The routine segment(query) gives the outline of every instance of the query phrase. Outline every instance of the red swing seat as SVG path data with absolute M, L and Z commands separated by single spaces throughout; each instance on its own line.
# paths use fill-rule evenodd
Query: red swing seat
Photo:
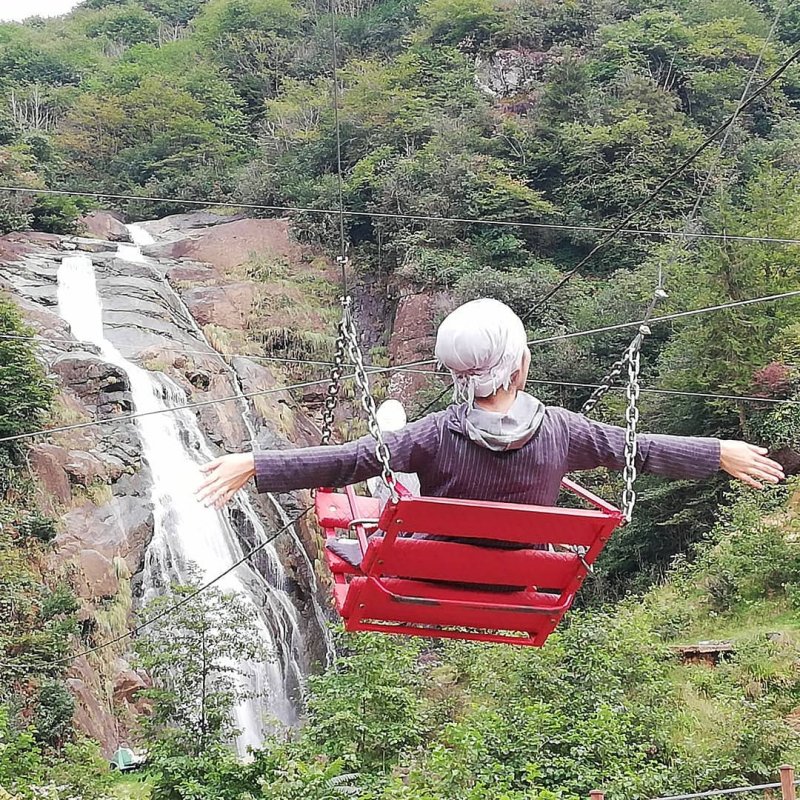
M 620 510 L 567 479 L 561 486 L 594 507 L 590 509 L 560 508 L 413 496 L 399 486 L 399 500 L 387 502 L 381 514 L 379 499 L 357 495 L 351 486 L 340 492 L 321 488 L 316 495 L 316 515 L 326 536 L 326 559 L 333 576 L 335 606 L 348 631 L 365 631 L 534 646 L 541 646 L 560 622 L 605 543 L 624 519 Z M 355 566 L 329 549 L 356 533 L 361 565 Z M 501 549 L 508 542 L 524 547 L 553 545 L 581 547 L 581 552 L 557 552 L 547 549 Z M 478 540 L 477 544 L 426 538 L 411 538 L 415 534 Z

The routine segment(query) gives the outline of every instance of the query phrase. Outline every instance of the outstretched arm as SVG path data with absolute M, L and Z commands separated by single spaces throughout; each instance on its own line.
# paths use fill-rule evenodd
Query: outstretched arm
M 362 481 L 381 474 L 382 466 L 375 452 L 376 441 L 369 435 L 344 445 L 302 448 L 286 450 L 266 450 L 253 453 L 223 456 L 201 467 L 205 477 L 197 492 L 198 500 L 219 509 L 254 476 L 258 492 L 277 492 L 313 488 L 321 486 L 338 487 Z M 419 472 L 432 457 L 438 447 L 439 431 L 434 414 L 397 432 L 383 434 L 390 452 L 392 468 L 400 472 Z
M 708 478 L 721 469 L 756 488 L 763 488 L 763 482 L 777 483 L 785 477 L 781 465 L 768 458 L 766 449 L 742 442 L 702 437 L 688 437 L 651 434 L 643 434 L 638 437 L 637 467 L 642 471 L 673 478 Z M 567 412 L 569 435 L 568 468 L 572 470 L 590 469 L 601 466 L 619 470 L 624 467 L 625 428 L 607 425 L 590 420 L 583 415 Z

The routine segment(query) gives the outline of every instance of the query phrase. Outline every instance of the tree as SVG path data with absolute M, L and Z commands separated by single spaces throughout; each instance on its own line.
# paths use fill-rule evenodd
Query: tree
M 0 334 L 23 337 L 19 339 L 0 339 L 0 437 L 12 436 L 27 431 L 36 426 L 49 406 L 54 394 L 54 388 L 43 367 L 37 359 L 35 349 L 31 341 L 25 338 L 31 336 L 33 331 L 23 325 L 20 314 L 13 302 L 0 293 Z
M 146 740 L 166 756 L 201 756 L 213 748 L 231 741 L 237 732 L 233 720 L 233 710 L 238 702 L 252 695 L 244 688 L 242 679 L 245 673 L 239 665 L 243 661 L 268 658 L 255 632 L 256 612 L 250 603 L 238 596 L 212 588 L 202 592 L 152 625 L 137 639 L 135 647 L 139 662 L 154 680 L 154 687 L 143 693 L 152 703 L 152 714 L 143 721 Z M 197 591 L 200 582 L 194 577 L 188 584 L 173 586 L 171 592 L 150 601 L 141 612 L 142 619 L 151 618 Z

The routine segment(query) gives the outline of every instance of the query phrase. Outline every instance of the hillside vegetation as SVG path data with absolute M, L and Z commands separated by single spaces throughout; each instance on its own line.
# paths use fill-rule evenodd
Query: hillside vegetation
M 793 0 L 777 5 L 765 0 L 555 1 L 427 0 L 360 1 L 336 5 L 345 206 L 368 212 L 567 225 L 566 230 L 385 217 L 348 217 L 346 227 L 355 271 L 364 281 L 405 281 L 430 290 L 448 288 L 456 298 L 495 295 L 525 314 L 600 238 L 590 227 L 617 224 L 736 107 L 751 76 L 755 89 L 800 40 L 800 10 Z M 144 218 L 192 207 L 182 200 L 335 208 L 338 192 L 331 70 L 331 18 L 328 7 L 306 0 L 87 0 L 66 18 L 0 26 L 0 183 L 170 198 L 162 202 L 120 201 L 125 213 Z M 639 318 L 662 269 L 670 298 L 660 308 L 666 312 L 779 293 L 797 287 L 797 246 L 729 239 L 693 240 L 623 235 L 598 254 L 528 322 L 535 337 Z M 721 151 L 713 146 L 631 223 L 644 229 L 681 231 L 700 197 L 692 230 L 734 235 L 800 238 L 797 138 L 800 70 L 796 63 L 740 116 Z M 786 398 L 794 396 L 800 340 L 795 299 L 710 314 L 656 328 L 645 350 L 645 382 L 661 389 Z M 642 522 L 630 528 L 606 564 L 605 593 L 660 576 L 673 555 L 708 533 L 722 486 L 642 482 Z M 783 446 L 786 426 L 766 424 L 764 403 L 668 395 L 644 395 L 646 426 L 663 432 L 743 436 Z M 576 407 L 590 390 L 548 382 L 595 383 L 625 346 L 629 329 L 535 348 L 532 375 L 542 398 Z M 41 230 L 70 231 L 89 198 L 0 193 L 0 231 L 31 225 Z M 330 214 L 294 213 L 295 234 L 334 251 L 338 227 Z M 610 421 L 621 418 L 619 395 L 600 412 Z M 419 407 L 436 395 L 424 392 Z
M 615 537 L 575 613 L 542 651 L 343 637 L 338 664 L 309 686 L 308 724 L 291 743 L 275 739 L 245 769 L 221 746 L 163 751 L 147 786 L 119 788 L 165 798 L 320 800 L 355 794 L 386 800 L 552 800 L 582 795 L 595 784 L 624 800 L 766 779 L 798 753 L 798 486 L 729 498 L 725 482 L 690 483 L 642 478 L 637 518 Z M 756 88 L 800 41 L 800 5 L 794 0 L 510 0 L 336 0 L 344 204 L 360 214 L 345 221 L 356 281 L 448 293 L 455 300 L 490 294 L 524 314 L 600 241 L 601 231 L 619 222 L 736 107 L 751 77 Z M 331 209 L 338 204 L 329 7 L 312 0 L 87 0 L 67 17 L 0 25 L 0 185 L 131 195 L 115 204 L 132 220 L 197 208 L 189 201 Z M 639 319 L 662 270 L 669 297 L 659 308 L 666 313 L 798 289 L 798 246 L 735 237 L 800 238 L 800 67 L 795 64 L 736 120 L 724 149 L 710 148 L 630 224 L 646 229 L 726 234 L 716 240 L 622 234 L 528 320 L 532 338 Z M 54 523 L 32 512 L 22 448 L 1 450 L 0 592 L 14 610 L 13 624 L 0 629 L 0 786 L 29 798 L 54 774 L 53 798 L 104 792 L 87 763 L 92 753 L 75 739 L 61 669 L 49 666 L 67 651 L 74 612 L 66 589 L 41 578 Z M 747 396 L 743 399 L 653 393 L 642 395 L 643 427 L 661 432 L 749 438 L 792 460 L 800 442 L 798 406 L 773 402 L 800 398 L 800 300 L 750 305 L 655 326 L 642 359 L 645 385 L 671 391 Z M 574 384 L 596 383 L 628 342 L 630 329 L 537 346 L 531 375 L 541 398 L 577 409 L 591 390 Z M 0 349 L 0 386 L 35 388 L 0 392 L 0 436 L 31 428 L 46 413 L 50 392 L 29 347 L 15 344 Z M 82 211 L 109 200 L 0 191 L 0 233 L 26 229 L 72 234 Z M 325 252 L 337 250 L 338 225 L 332 214 L 291 212 L 295 235 Z M 722 637 L 734 640 L 734 654 L 713 669 L 679 662 L 675 644 Z M 611 393 L 595 416 L 621 420 L 622 397 Z M 611 498 L 619 491 L 617 478 L 597 474 L 586 479 Z M 16 311 L 2 306 L 3 331 L 22 330 Z M 12 668 L 33 658 L 43 665 L 29 681 Z M 438 384 L 419 393 L 418 410 L 436 396 Z M 509 225 L 460 222 L 476 217 Z

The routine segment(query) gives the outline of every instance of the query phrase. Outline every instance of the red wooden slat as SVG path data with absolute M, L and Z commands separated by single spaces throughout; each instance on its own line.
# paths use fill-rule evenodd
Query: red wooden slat
M 394 634 L 432 638 L 445 638 L 522 646 L 537 647 L 542 646 L 547 637 L 555 629 L 556 624 L 547 623 L 543 628 L 534 634 L 509 632 L 505 634 L 492 633 L 476 630 L 438 628 L 427 626 L 417 626 L 406 624 L 373 623 L 353 620 L 348 620 L 345 627 L 349 631 L 372 631 L 387 634 Z
M 384 547 L 383 537 L 372 537 L 361 568 L 365 574 L 467 583 L 530 587 L 562 591 L 583 567 L 575 554 L 530 550 L 508 551 L 457 543 L 405 538 L 398 538 L 392 547 Z
M 322 527 L 346 529 L 353 518 L 349 501 L 347 496 L 341 493 L 318 490 L 315 499 L 315 510 L 318 521 Z M 381 510 L 381 503 L 377 498 L 358 496 L 358 518 L 379 518 Z
M 499 593 L 481 592 L 453 589 L 399 579 L 388 579 L 380 585 L 373 579 L 359 577 L 350 582 L 346 616 L 359 619 L 443 626 L 518 631 L 536 633 L 543 627 L 542 618 L 555 625 L 565 609 L 555 606 L 558 598 L 533 592 Z
M 437 498 L 408 497 L 400 500 L 391 522 L 386 528 L 387 533 L 415 532 L 457 537 L 484 538 L 528 544 L 545 544 L 549 543 L 590 546 L 610 516 L 598 511 L 491 503 L 476 503 L 468 501 Z

